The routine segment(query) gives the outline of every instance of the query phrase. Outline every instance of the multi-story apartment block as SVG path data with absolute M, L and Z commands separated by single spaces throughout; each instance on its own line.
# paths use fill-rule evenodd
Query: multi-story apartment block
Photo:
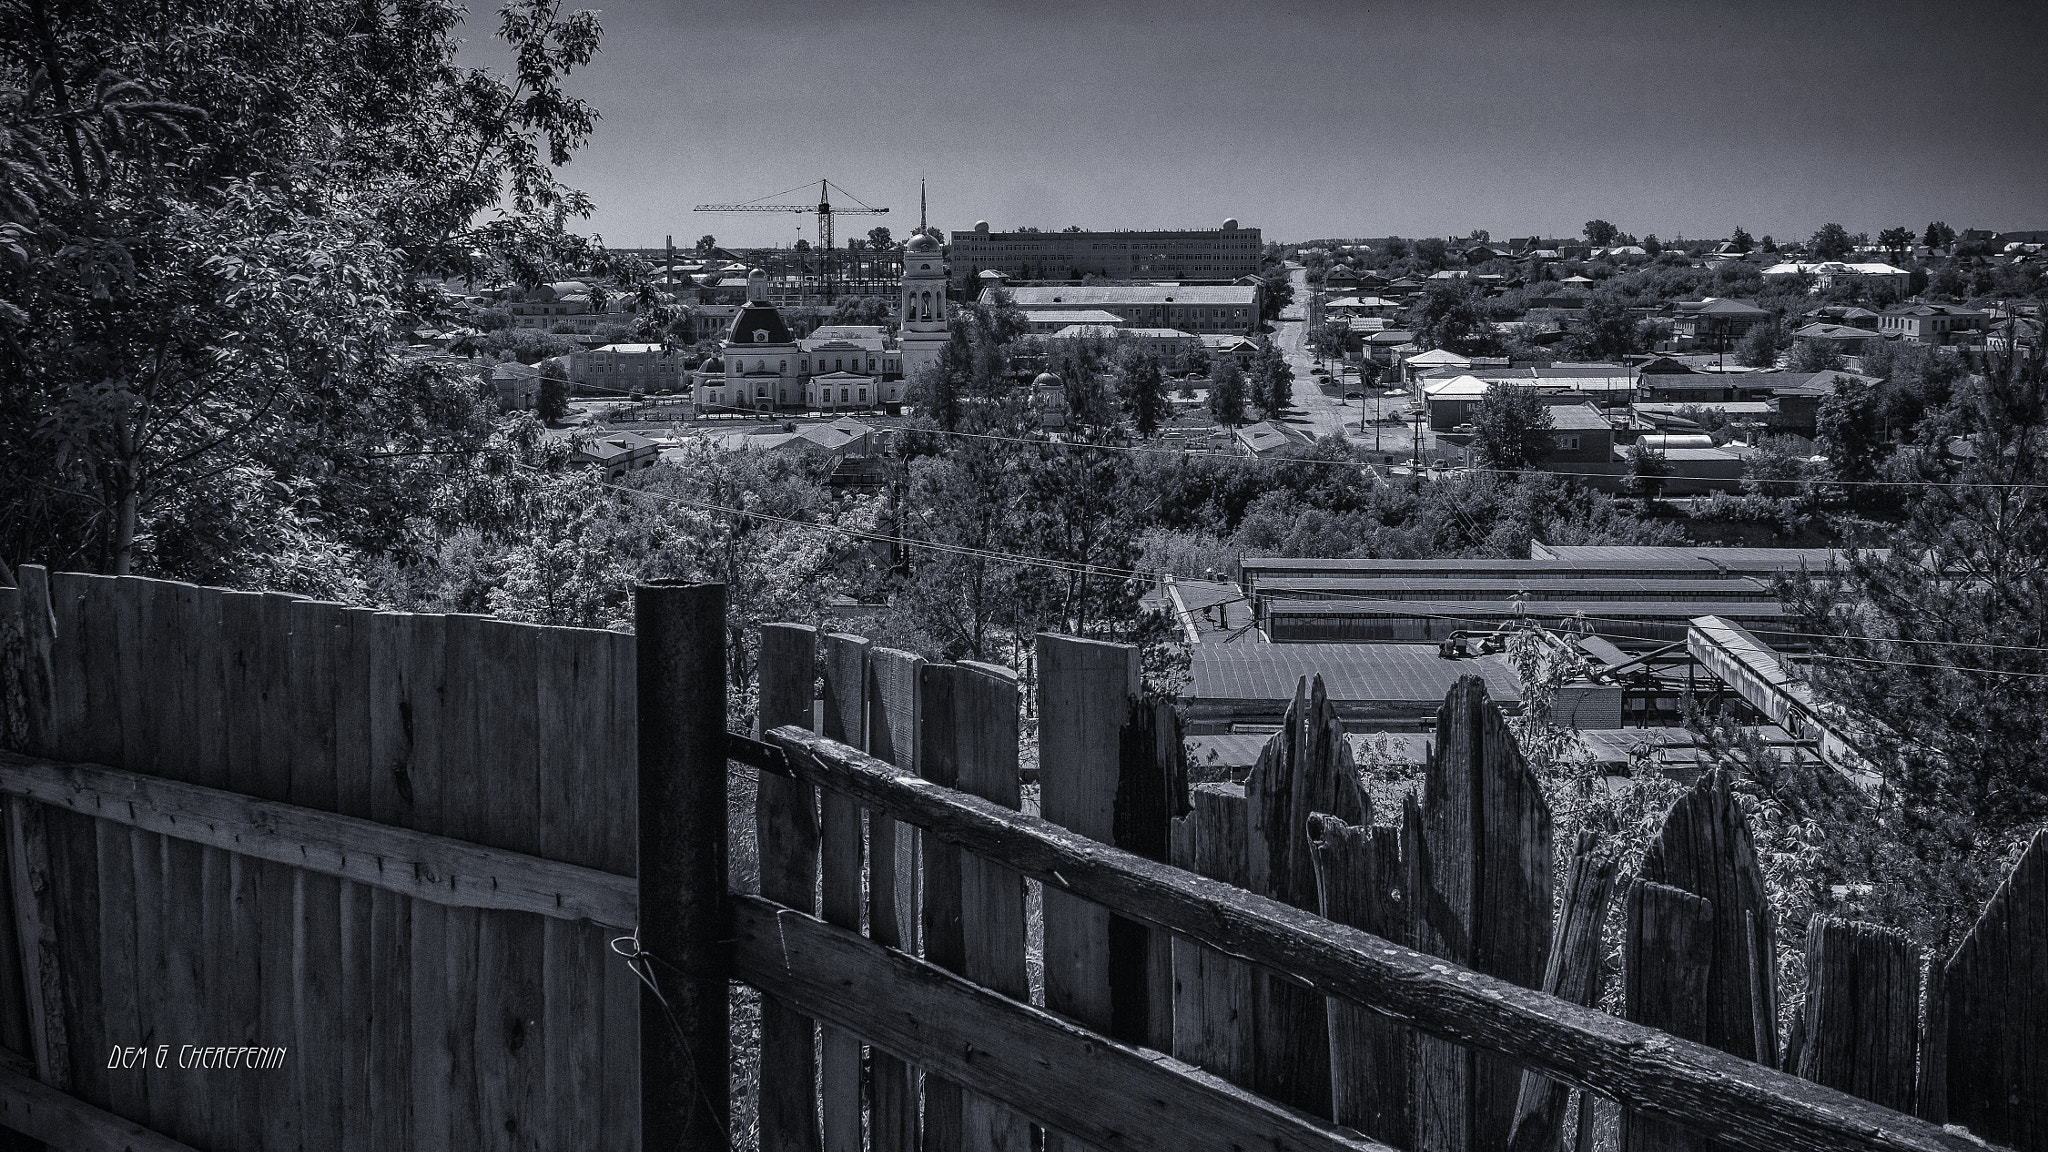
M 947 256 L 955 286 L 964 290 L 975 284 L 981 272 L 994 270 L 1017 280 L 1075 280 L 1090 275 L 1116 280 L 1196 280 L 1227 281 L 1257 274 L 1264 249 L 1259 228 L 1241 228 L 1234 218 L 1215 230 L 993 232 L 985 220 L 969 231 L 952 231 Z

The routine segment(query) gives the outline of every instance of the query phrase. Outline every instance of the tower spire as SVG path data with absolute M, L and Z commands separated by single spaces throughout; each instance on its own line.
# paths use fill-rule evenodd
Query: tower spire
M 927 205 L 925 185 L 925 180 L 921 175 L 920 184 L 920 220 L 919 231 L 923 233 L 927 226 Z

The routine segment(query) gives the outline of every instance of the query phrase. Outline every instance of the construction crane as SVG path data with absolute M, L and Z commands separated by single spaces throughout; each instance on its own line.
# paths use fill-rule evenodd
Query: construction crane
M 804 185 L 740 204 L 707 204 L 694 206 L 693 211 L 727 213 L 774 212 L 815 212 L 821 257 L 821 277 L 825 296 L 829 300 L 833 293 L 832 271 L 834 256 L 834 215 L 880 215 L 889 213 L 889 208 L 869 206 L 829 180 L 820 178 L 820 189 L 815 207 L 805 204 L 768 203 L 809 186 Z M 831 202 L 831 192 L 836 191 L 859 207 L 835 208 Z

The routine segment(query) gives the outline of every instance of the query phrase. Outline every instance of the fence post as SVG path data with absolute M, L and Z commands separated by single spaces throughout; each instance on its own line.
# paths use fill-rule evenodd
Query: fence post
M 1586 1007 L 1597 1000 L 1602 950 L 1602 932 L 1618 867 L 1618 859 L 1600 849 L 1597 833 L 1582 830 L 1566 878 L 1566 887 L 1541 990 Z M 1564 1084 L 1525 1070 L 1508 1147 L 1510 1152 L 1547 1152 L 1558 1147 L 1570 1089 Z M 1591 1109 L 1584 1109 L 1581 1116 L 1589 1117 Z
M 814 1022 L 787 1006 L 764 996 L 762 1004 L 761 1069 L 758 1100 L 762 1147 L 814 1152 L 820 1145 L 815 1094 Z M 756 811 L 761 896 L 806 913 L 816 912 L 819 841 L 816 789 L 803 781 L 760 772 L 757 783 Z M 816 629 L 799 623 L 762 625 L 759 663 L 759 726 L 761 731 L 785 725 L 811 726 L 816 657 Z
M 1624 1018 L 1658 1028 L 1682 1039 L 1701 1040 L 1706 1033 L 1708 1014 L 1706 995 L 1714 954 L 1714 913 L 1711 902 L 1677 888 L 1638 878 L 1627 892 L 1624 950 Z M 1622 1110 L 1621 1152 L 1705 1152 L 1714 1145 L 1670 1123 L 1626 1108 Z
M 643 986 L 641 1001 L 641 1099 L 643 1152 L 724 1148 L 730 1128 L 728 992 L 724 958 L 727 918 L 725 587 L 715 583 L 654 580 L 635 589 L 639 767 L 638 793 L 640 948 L 653 958 L 649 965 L 660 992 Z
M 1949 959 L 1941 986 L 1944 1004 L 1937 1016 L 1943 1017 L 1946 1057 L 1933 1074 L 1944 1081 L 1948 1119 L 1991 1143 L 2032 1150 L 2048 1146 L 2048 1073 L 2041 1056 L 2048 1048 L 2048 829 L 2036 833 L 1969 933 Z

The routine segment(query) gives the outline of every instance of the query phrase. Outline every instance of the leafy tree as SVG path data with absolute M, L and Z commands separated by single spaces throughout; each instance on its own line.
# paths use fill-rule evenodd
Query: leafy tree
M 1808 373 L 1847 369 L 1847 361 L 1839 346 L 1833 340 L 1818 339 L 1801 341 L 1795 346 L 1788 363 L 1789 371 Z
M 1847 826 L 1824 827 L 1817 847 L 1838 875 L 1843 913 L 1904 928 L 1924 947 L 1946 952 L 1967 932 L 2020 847 L 2048 817 L 2048 775 L 2042 772 L 2041 738 L 2048 724 L 2048 503 L 2028 493 L 2048 481 L 2048 378 L 2040 348 L 2000 358 L 1922 429 L 1916 452 L 1902 455 L 1905 502 L 1903 522 L 1886 529 L 1883 551 L 1856 551 L 1839 570 L 1793 581 L 1786 598 L 1820 634 L 1811 682 L 1820 701 L 1845 710 L 1861 752 L 1885 782 L 1858 836 Z M 1967 431 L 1972 437 L 1969 453 L 1947 452 L 1948 437 Z
M 1914 243 L 1915 239 L 1913 231 L 1903 226 L 1896 226 L 1880 231 L 1877 242 L 1890 256 L 1894 264 L 1903 262 Z
M 1131 417 L 1141 437 L 1150 437 L 1156 432 L 1167 405 L 1167 394 L 1158 357 L 1130 347 L 1119 354 L 1116 371 L 1123 411 Z
M 1852 252 L 1855 242 L 1842 225 L 1832 222 L 1823 225 L 1813 236 L 1809 246 L 1810 253 L 1818 260 L 1823 261 L 1841 260 Z
M 1645 324 L 1634 315 L 1623 300 L 1603 292 L 1588 300 L 1585 317 L 1573 322 L 1565 337 L 1574 358 L 1586 361 L 1618 360 L 1648 347 L 1651 342 Z
M 695 249 L 699 254 L 708 255 L 716 248 L 716 238 L 710 234 L 705 234 L 696 241 Z
M 1775 253 L 1779 250 L 1774 239 L 1771 235 L 1767 234 L 1761 239 L 1761 248 L 1764 253 Z
M 1737 363 L 1751 367 L 1767 368 L 1776 364 L 1778 354 L 1790 344 L 1789 336 L 1775 319 L 1753 324 L 1736 345 Z
M 550 425 L 557 425 L 568 413 L 569 381 L 557 371 L 543 371 L 540 375 L 536 412 L 539 419 Z
M 1596 219 L 1588 221 L 1584 226 L 1583 233 L 1588 243 L 1596 247 L 1604 247 L 1612 245 L 1620 229 L 1605 220 Z
M 1742 227 L 1738 225 L 1735 229 L 1730 239 L 1731 244 L 1737 252 L 1745 255 L 1754 249 L 1756 245 L 1754 238 Z
M 878 249 L 886 249 L 892 247 L 894 243 L 891 231 L 887 226 L 877 226 L 870 229 L 867 235 L 868 246 Z
M 1255 357 L 1252 372 L 1254 402 L 1261 408 L 1266 419 L 1279 419 L 1291 403 L 1293 376 L 1292 370 L 1286 359 L 1276 346 L 1269 342 Z
M 0 348 L 1 555 L 115 572 L 143 569 L 218 582 L 274 571 L 270 526 L 289 518 L 371 552 L 401 549 L 441 473 L 421 462 L 453 463 L 485 442 L 491 411 L 477 378 L 405 352 L 408 328 L 455 319 L 465 307 L 437 286 L 446 277 L 540 283 L 574 262 L 609 276 L 619 263 L 563 227 L 589 210 L 587 200 L 553 180 L 590 128 L 593 113 L 562 90 L 563 77 L 592 58 L 599 30 L 592 15 L 521 0 L 501 11 L 498 33 L 520 61 L 516 79 L 455 63 L 458 5 L 436 1 L 368 12 L 329 0 L 291 0 L 267 10 L 141 9 L 124 0 L 10 9 L 0 47 L 0 145 L 9 174 L 0 220 L 11 259 L 0 276 L 8 338 Z
M 1314 327 L 1308 334 L 1310 347 L 1318 356 L 1328 359 L 1342 359 L 1350 335 L 1349 323 L 1343 320 L 1328 320 Z
M 1432 271 L 1442 269 L 1449 264 L 1449 245 L 1442 237 L 1424 237 L 1413 242 L 1413 256 L 1424 268 Z
M 1481 460 L 1487 467 L 1505 471 L 1517 471 L 1537 467 L 1549 454 L 1554 444 L 1552 436 L 1553 420 L 1536 389 L 1518 385 L 1496 384 L 1490 387 L 1474 411 L 1475 447 Z
M 1275 263 L 1260 273 L 1262 290 L 1261 299 L 1261 320 L 1267 322 L 1275 321 L 1293 301 L 1293 286 L 1290 273 L 1283 263 Z
M 1647 253 L 1653 257 L 1661 255 L 1665 251 L 1665 246 L 1655 234 L 1651 233 L 1644 236 L 1641 243 Z
M 1639 443 L 1626 450 L 1628 470 L 1623 479 L 1624 486 L 1629 492 L 1640 495 L 1645 509 L 1661 497 L 1667 480 L 1674 473 L 1665 453 Z
M 1955 244 L 1956 232 L 1944 222 L 1937 221 L 1928 224 L 1922 236 L 1922 244 L 1931 249 L 1943 249 Z
M 1217 366 L 1212 374 L 1209 391 L 1209 409 L 1218 424 L 1234 427 L 1245 423 L 1246 407 L 1245 382 L 1244 375 L 1233 358 L 1224 358 Z
M 1468 355 L 1490 348 L 1494 342 L 1489 311 L 1486 306 L 1483 289 L 1469 280 L 1433 281 L 1423 290 L 1414 306 L 1416 311 L 1412 324 L 1418 336 L 1429 346 Z
M 1861 483 L 1876 479 L 1881 459 L 1889 447 L 1882 418 L 1877 406 L 1875 387 L 1860 377 L 1839 374 L 1834 378 L 1832 394 L 1823 399 L 1817 417 L 1816 446 L 1827 457 L 1834 477 L 1842 480 Z

